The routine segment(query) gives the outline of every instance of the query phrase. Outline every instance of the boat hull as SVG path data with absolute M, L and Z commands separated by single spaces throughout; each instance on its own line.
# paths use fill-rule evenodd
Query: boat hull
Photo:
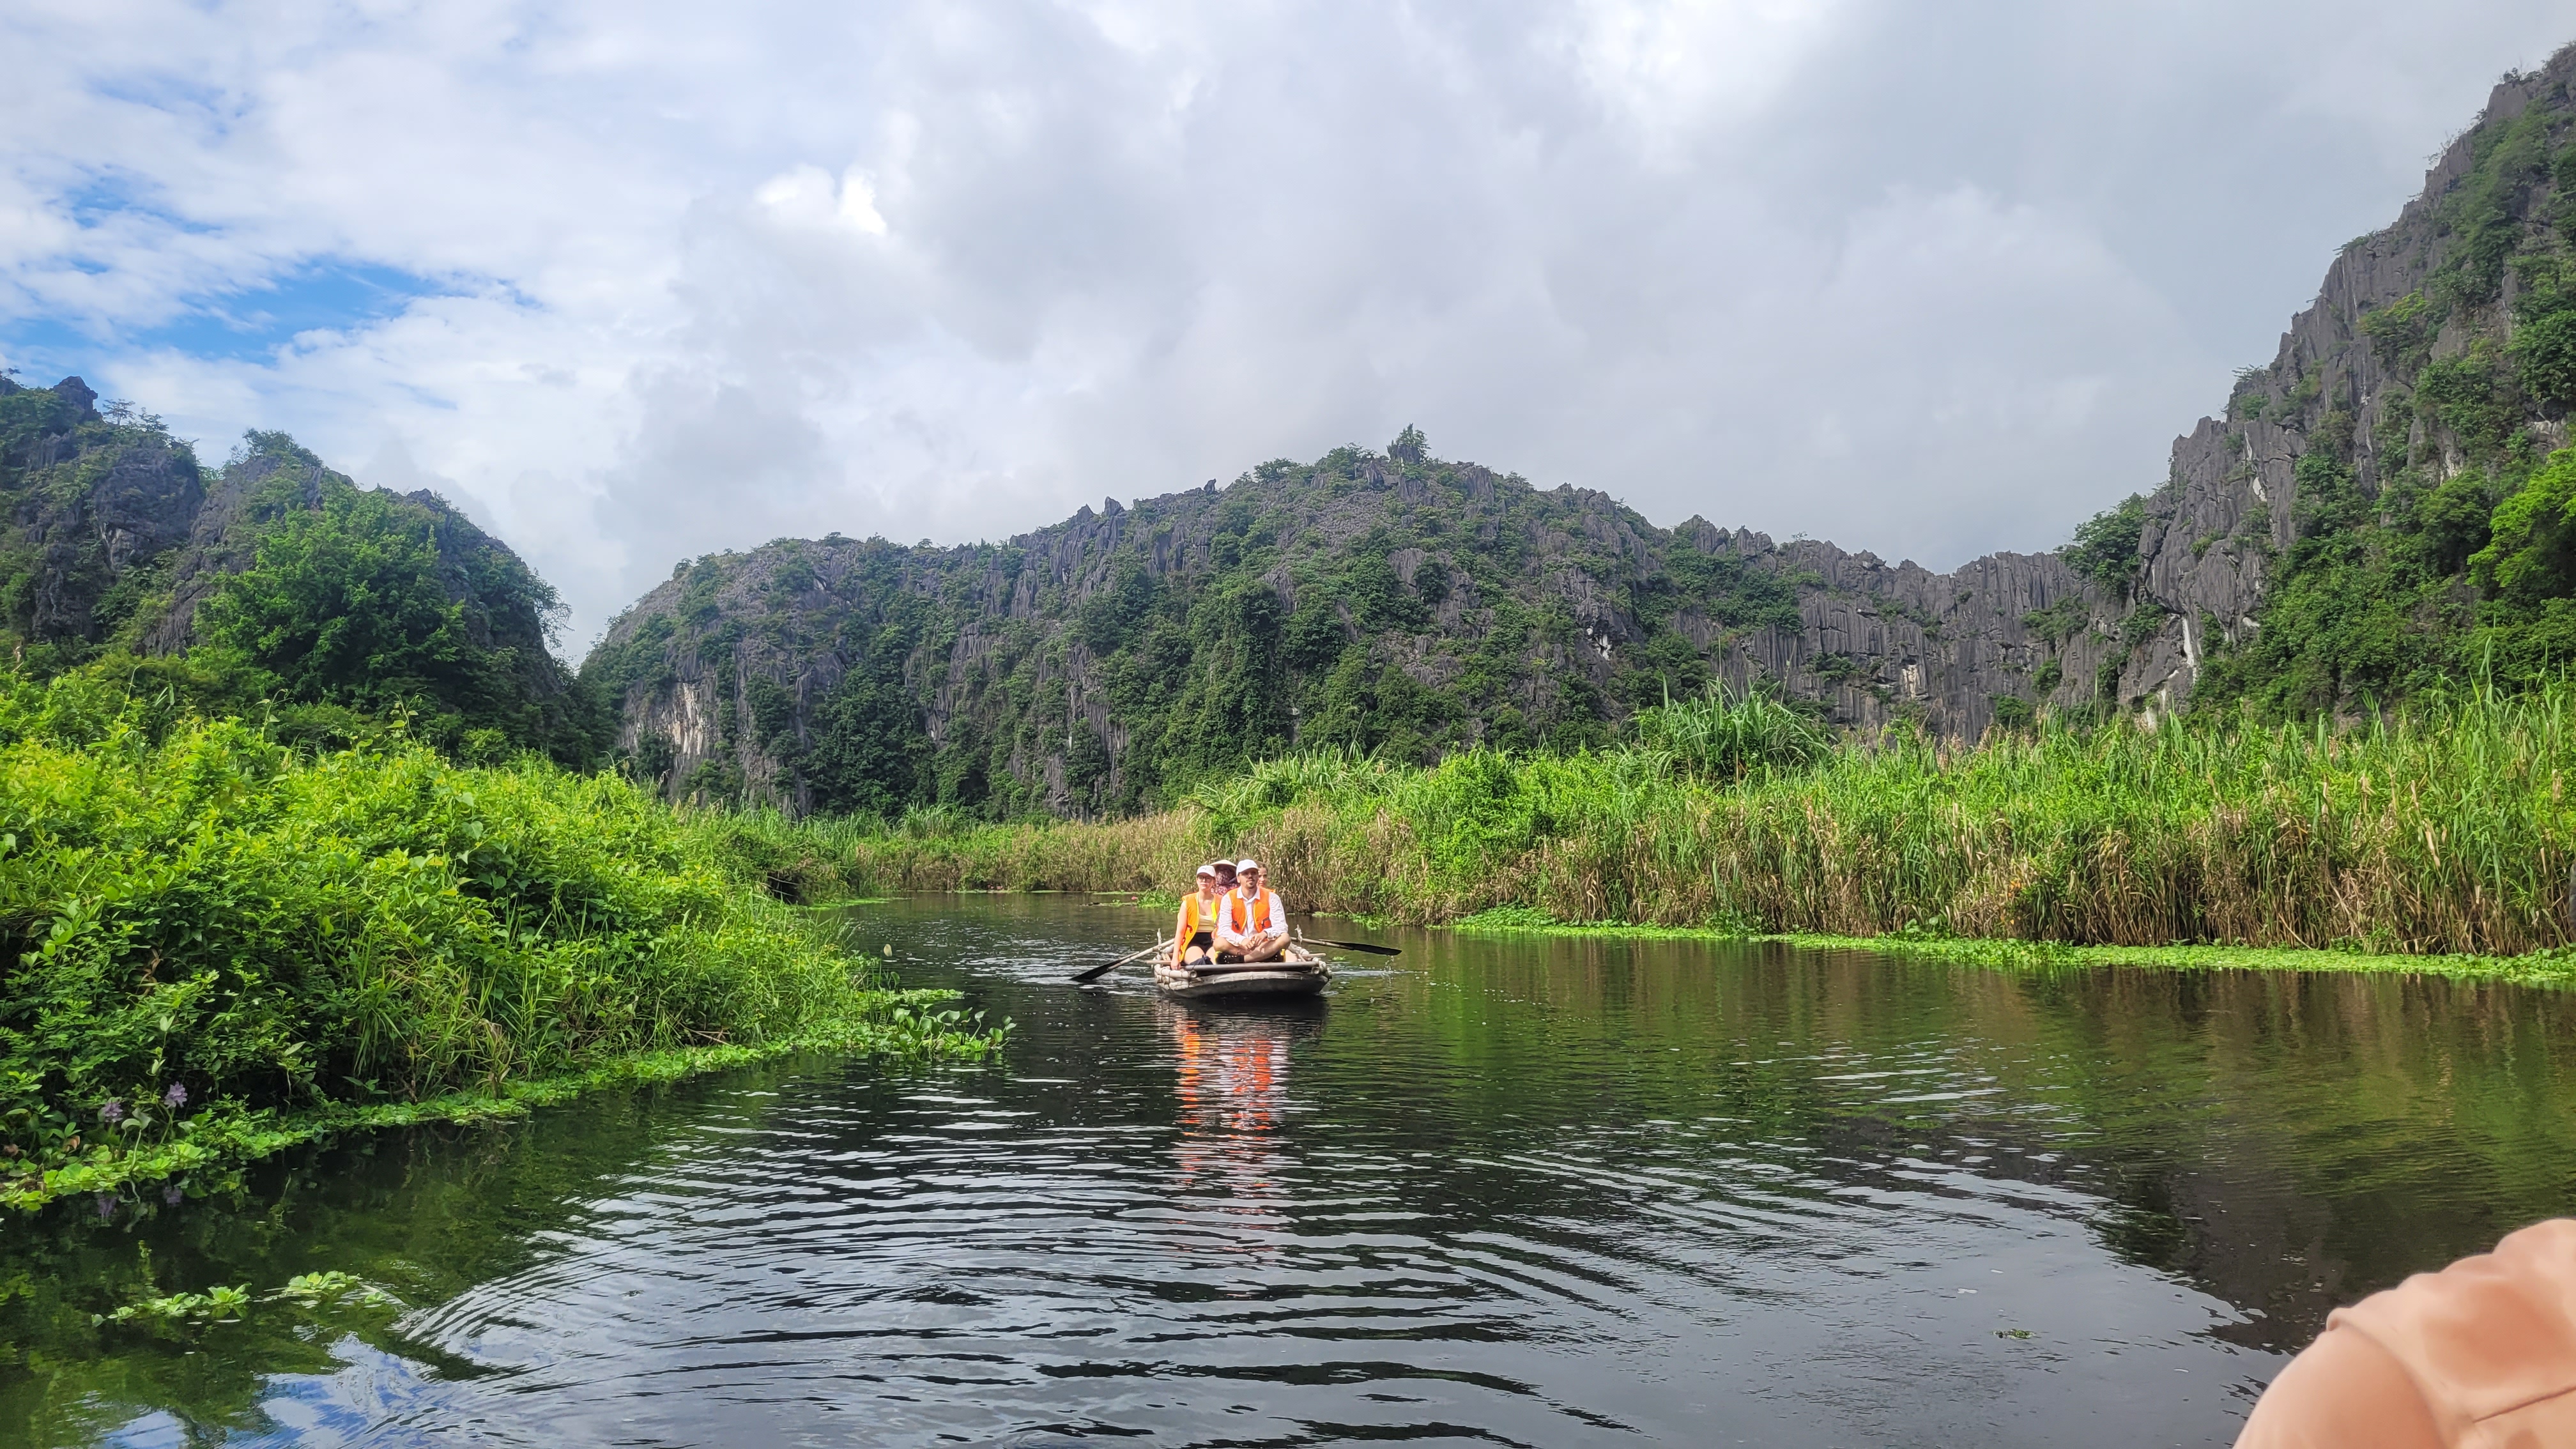
M 1156 984 L 1166 996 L 1182 1000 L 1306 997 L 1320 994 L 1331 979 L 1331 967 L 1319 957 L 1293 948 L 1281 962 L 1230 966 L 1212 971 L 1198 971 L 1159 962 L 1155 970 Z

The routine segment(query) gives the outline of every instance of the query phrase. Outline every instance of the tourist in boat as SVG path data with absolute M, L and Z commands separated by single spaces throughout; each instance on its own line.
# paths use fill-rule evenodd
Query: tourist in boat
M 1284 953 L 1289 938 L 1286 908 L 1277 893 L 1266 888 L 1262 868 L 1256 860 L 1245 859 L 1237 863 L 1237 888 L 1224 897 L 1216 933 L 1218 960 L 1253 963 L 1279 960 Z
M 1215 947 L 1215 933 L 1224 896 L 1220 888 L 1220 876 L 1215 864 L 1201 864 L 1196 871 L 1193 894 L 1183 899 L 1178 915 L 1171 959 L 1176 966 L 1200 964 L 1211 961 Z

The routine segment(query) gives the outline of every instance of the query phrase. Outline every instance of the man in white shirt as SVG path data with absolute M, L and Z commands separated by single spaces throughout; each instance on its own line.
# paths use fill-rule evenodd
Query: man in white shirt
M 1258 862 L 1247 858 L 1237 863 L 1237 889 L 1225 897 L 1219 912 L 1216 939 L 1219 961 L 1262 962 L 1280 959 L 1290 936 L 1287 915 L 1281 897 L 1264 886 L 1264 873 Z

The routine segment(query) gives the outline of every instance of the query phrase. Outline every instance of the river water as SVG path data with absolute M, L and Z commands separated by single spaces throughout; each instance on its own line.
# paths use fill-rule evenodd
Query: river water
M 953 986 L 1020 1029 L 1003 1065 L 926 1073 L 815 1059 L 590 1099 L 502 1126 L 385 1135 L 268 1166 L 242 1196 L 138 1213 L 69 1207 L 0 1241 L 0 1444 L 1291 1445 L 1379 1441 L 1517 1445 L 2226 1444 L 2262 1385 L 2333 1306 L 2576 1204 L 2576 997 L 2394 978 L 2089 969 L 2023 974 L 1758 945 L 1370 933 L 1406 954 L 1345 971 L 1323 1004 L 1252 1011 L 1175 1007 L 1133 975 L 1086 991 L 1063 978 L 1151 930 L 1142 911 L 1065 898 L 947 898 L 858 908 L 865 946 L 893 945 L 909 983 Z M 256 1304 L 237 1322 L 143 1328 L 88 1321 L 141 1291 L 277 1285 L 323 1268 L 353 1273 L 398 1295 L 400 1306 Z

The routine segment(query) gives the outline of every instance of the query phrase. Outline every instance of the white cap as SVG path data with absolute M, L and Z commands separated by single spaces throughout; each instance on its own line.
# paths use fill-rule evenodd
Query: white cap
M 1219 874 L 1213 863 L 1200 865 L 1194 873 L 1196 877 L 1214 878 Z
M 1237 873 L 1262 869 L 1256 860 L 1247 858 L 1236 862 Z

